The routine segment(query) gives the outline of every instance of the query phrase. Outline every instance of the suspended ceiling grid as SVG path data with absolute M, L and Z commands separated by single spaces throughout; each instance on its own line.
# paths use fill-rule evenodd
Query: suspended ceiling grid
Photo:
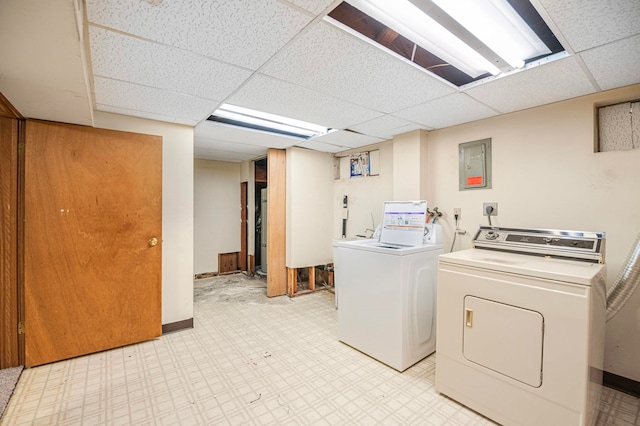
M 180 2 L 161 0 L 86 0 L 85 4 L 70 0 L 7 0 L 0 3 L 0 90 L 25 116 L 92 125 L 92 109 L 195 126 L 195 156 L 226 161 L 244 161 L 264 154 L 269 147 L 282 148 L 295 145 L 332 153 L 368 145 L 417 128 L 437 129 L 640 82 L 640 4 L 637 0 L 601 1 L 535 0 L 531 1 L 568 51 L 567 57 L 459 88 L 430 74 L 403 59 L 375 47 L 370 41 L 325 22 L 322 18 L 341 2 L 324 0 L 298 0 L 232 1 L 191 0 Z M 340 131 L 309 141 L 232 129 L 205 120 L 223 101 L 341 129 Z M 16 40 L 16 32 L 25 40 Z

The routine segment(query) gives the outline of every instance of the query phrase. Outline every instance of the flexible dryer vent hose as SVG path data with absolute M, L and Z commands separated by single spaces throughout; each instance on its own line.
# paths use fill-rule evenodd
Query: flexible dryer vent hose
M 635 240 L 634 246 L 627 259 L 623 268 L 620 272 L 614 286 L 607 292 L 607 305 L 606 320 L 608 321 L 615 316 L 631 296 L 640 282 L 640 233 Z

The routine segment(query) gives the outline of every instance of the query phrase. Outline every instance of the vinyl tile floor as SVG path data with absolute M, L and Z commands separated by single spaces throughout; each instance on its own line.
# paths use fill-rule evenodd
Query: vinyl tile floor
M 428 357 L 404 372 L 400 373 L 339 342 L 337 338 L 337 313 L 332 292 L 322 291 L 294 298 L 283 297 L 266 299 L 263 281 L 231 276 L 195 281 L 194 328 L 142 343 L 24 370 L 1 421 L 2 425 L 332 425 L 486 425 L 495 423 L 434 391 L 435 355 Z M 638 398 L 605 388 L 599 425 L 640 425 Z

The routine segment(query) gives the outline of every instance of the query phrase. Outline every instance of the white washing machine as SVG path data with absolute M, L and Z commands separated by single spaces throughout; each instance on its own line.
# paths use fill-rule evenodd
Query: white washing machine
M 498 422 L 507 425 L 592 425 L 596 422 L 602 380 L 606 305 L 605 296 L 604 233 L 481 227 L 473 240 L 473 248 L 443 255 L 439 257 L 437 312 L 436 390 Z
M 385 202 L 385 212 L 380 240 L 365 240 L 337 242 L 334 249 L 334 275 L 338 305 L 338 336 L 339 340 L 399 371 L 403 371 L 435 351 L 436 334 L 435 324 L 437 260 L 443 249 L 441 244 L 422 244 L 424 232 L 426 201 L 419 205 L 414 202 Z M 407 213 L 416 220 L 399 220 L 398 215 L 407 217 Z M 413 223 L 416 227 L 400 229 Z M 400 221 L 404 224 L 399 228 Z

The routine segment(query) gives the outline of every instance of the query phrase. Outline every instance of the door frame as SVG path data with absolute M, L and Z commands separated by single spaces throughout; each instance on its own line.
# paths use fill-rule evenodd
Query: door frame
M 24 365 L 24 334 L 21 334 L 19 324 L 23 322 L 24 312 L 22 280 L 22 230 L 21 211 L 22 205 L 21 198 L 23 181 L 22 176 L 23 165 L 20 152 L 25 152 L 19 147 L 24 147 L 24 118 L 0 92 L 0 119 L 3 123 L 0 127 L 4 129 L 0 135 L 0 187 L 3 194 L 0 209 L 0 229 L 2 229 L 2 241 L 0 241 L 0 369 Z
M 241 204 L 240 209 L 241 213 L 240 222 L 241 220 L 240 245 L 241 248 L 238 257 L 238 269 L 242 271 L 247 271 L 248 247 L 248 198 L 247 200 L 248 192 L 248 182 L 245 181 L 240 183 L 240 202 Z

